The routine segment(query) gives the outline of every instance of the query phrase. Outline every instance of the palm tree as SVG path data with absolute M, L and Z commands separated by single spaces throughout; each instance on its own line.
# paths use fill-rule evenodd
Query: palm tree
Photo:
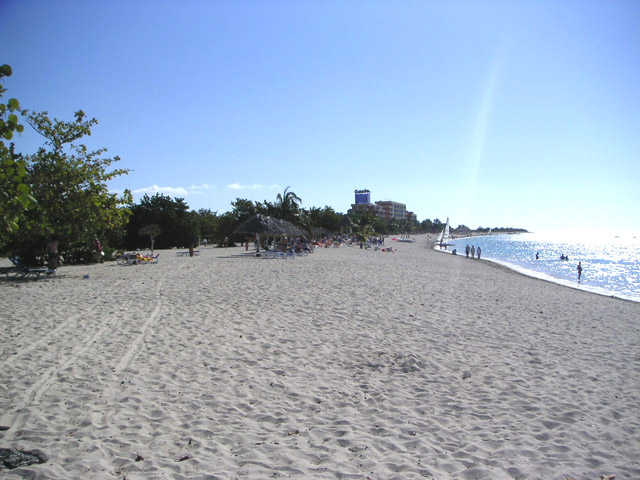
M 375 229 L 373 225 L 373 218 L 367 215 L 362 215 L 355 224 L 354 232 L 357 239 L 360 243 L 360 248 L 363 248 L 363 246 L 367 241 L 371 237 L 375 234 Z
M 282 194 L 278 194 L 276 198 L 276 205 L 278 209 L 278 217 L 287 220 L 297 223 L 297 217 L 299 213 L 299 205 L 302 201 L 295 193 L 289 190 L 290 187 L 287 187 Z

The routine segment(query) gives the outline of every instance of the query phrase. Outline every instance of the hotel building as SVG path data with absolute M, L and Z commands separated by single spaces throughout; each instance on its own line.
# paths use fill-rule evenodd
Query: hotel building
M 406 205 L 398 202 L 390 201 L 377 201 L 371 204 L 370 193 L 368 189 L 362 190 L 355 190 L 355 203 L 351 205 L 351 212 L 357 214 L 361 214 L 365 213 L 377 216 L 386 220 L 396 219 L 401 220 L 417 220 L 416 215 L 412 212 L 406 210 Z

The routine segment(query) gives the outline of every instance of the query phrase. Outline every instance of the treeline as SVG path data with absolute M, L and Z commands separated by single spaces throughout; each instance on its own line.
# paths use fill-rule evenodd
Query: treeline
M 415 232 L 419 230 L 419 224 L 396 220 L 387 221 L 366 215 L 348 215 L 337 212 L 330 206 L 305 208 L 300 207 L 301 199 L 287 187 L 282 194 L 278 194 L 274 202 L 265 200 L 260 202 L 239 198 L 232 202 L 230 211 L 220 214 L 209 209 L 190 211 L 184 199 L 157 194 L 151 196 L 145 195 L 140 202 L 130 207 L 131 214 L 121 239 L 113 238 L 113 243 L 118 244 L 129 250 L 149 248 L 153 241 L 153 247 L 161 249 L 194 246 L 206 239 L 210 243 L 221 245 L 225 237 L 232 244 L 245 242 L 249 235 L 235 233 L 236 229 L 245 221 L 259 214 L 287 220 L 298 226 L 307 233 L 309 238 L 319 237 L 341 232 L 371 234 L 369 235 L 403 232 Z
M 479 226 L 479 227 L 475 229 L 471 229 L 464 225 L 460 225 L 451 231 L 458 235 L 468 235 L 473 233 L 478 234 L 486 234 L 490 232 L 494 234 L 501 233 L 528 233 L 528 230 L 522 228 L 508 227 L 494 227 L 492 228 Z
M 50 118 L 47 112 L 32 112 L 21 109 L 18 100 L 13 98 L 0 105 L 0 255 L 18 255 L 28 264 L 35 264 L 44 253 L 48 243 L 57 239 L 58 248 L 67 263 L 89 262 L 94 256 L 94 238 L 98 238 L 108 259 L 115 250 L 184 248 L 195 246 L 205 238 L 211 243 L 221 244 L 226 237 L 231 244 L 247 241 L 248 235 L 234 233 L 241 223 L 258 213 L 287 220 L 299 226 L 312 238 L 339 232 L 352 232 L 361 239 L 374 235 L 428 232 L 439 232 L 445 226 L 439 219 L 416 222 L 394 219 L 388 221 L 367 215 L 349 215 L 337 212 L 330 206 L 301 208 L 302 200 L 288 187 L 272 201 L 257 202 L 239 198 L 232 202 L 230 211 L 219 214 L 208 209 L 191 211 L 183 198 L 173 198 L 160 194 L 144 197 L 136 204 L 129 190 L 117 194 L 109 191 L 107 182 L 128 173 L 129 169 L 113 168 L 120 158 L 105 156 L 106 149 L 91 151 L 79 141 L 99 122 L 94 118 L 90 119 L 80 110 L 70 122 Z M 13 142 L 6 145 L 4 141 L 12 140 L 14 132 L 22 132 L 24 128 L 19 121 L 19 115 L 43 138 L 45 143 L 33 155 L 17 153 Z M 0 67 L 0 80 L 13 74 L 7 64 Z M 0 99 L 6 90 L 0 84 Z

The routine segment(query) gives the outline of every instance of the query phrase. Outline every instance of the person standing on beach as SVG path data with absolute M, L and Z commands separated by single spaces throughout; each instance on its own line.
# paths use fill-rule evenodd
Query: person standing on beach
M 475 256 L 475 246 L 472 245 L 472 246 L 470 251 L 471 255 L 472 260 Z
M 469 245 L 467 244 L 465 248 L 466 258 L 468 258 L 469 257 L 470 249 Z
M 104 253 L 100 242 L 96 234 L 94 237 L 94 242 L 93 246 L 94 250 L 94 257 L 95 261 L 97 261 L 101 263 L 103 263 L 103 259 Z
M 582 280 L 581 279 L 582 269 L 581 262 L 579 262 L 577 267 L 578 277 L 578 281 Z
M 49 270 L 54 272 L 57 270 L 59 254 L 58 253 L 58 239 L 52 239 L 47 246 L 47 265 Z
M 481 249 L 480 245 L 477 249 L 477 259 L 480 259 L 481 255 Z

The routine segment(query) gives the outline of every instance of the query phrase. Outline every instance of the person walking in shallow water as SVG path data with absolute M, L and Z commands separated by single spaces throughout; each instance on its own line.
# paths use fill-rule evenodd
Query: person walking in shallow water
M 581 279 L 582 269 L 581 262 L 579 262 L 577 267 L 578 277 L 578 281 L 582 280 Z

